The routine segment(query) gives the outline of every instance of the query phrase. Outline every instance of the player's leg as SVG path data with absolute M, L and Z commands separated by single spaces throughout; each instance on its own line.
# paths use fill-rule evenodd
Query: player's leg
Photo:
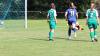
M 91 41 L 93 42 L 94 40 L 94 28 L 92 22 L 88 22 L 88 25 L 90 32 Z
M 96 22 L 95 21 L 93 26 L 94 28 L 94 34 L 96 37 L 97 33 L 96 31 L 98 23 Z
M 69 27 L 68 30 L 68 39 L 71 39 L 71 31 L 72 29 L 71 28 L 72 24 L 69 20 L 68 22 Z
M 95 28 L 94 30 L 94 34 L 95 38 L 97 37 L 97 33 Z
M 49 40 L 53 40 L 54 29 L 50 29 L 49 36 Z
M 56 27 L 56 26 L 55 22 L 51 22 L 50 25 L 50 29 L 49 36 L 49 40 L 52 41 L 53 39 L 54 31 Z
M 94 28 L 91 28 L 90 31 L 90 36 L 93 43 L 94 40 Z
M 74 32 L 74 37 L 78 36 L 76 34 L 76 22 L 72 22 L 72 29 Z
M 94 39 L 97 43 L 98 40 L 97 37 L 97 33 L 95 28 L 94 31 Z
M 76 22 L 76 27 L 75 25 L 76 29 L 76 30 L 80 30 L 80 26 L 78 22 Z
M 97 41 L 98 41 L 97 38 L 97 34 L 96 29 L 97 31 L 97 24 L 98 26 L 97 22 L 94 22 L 93 26 L 94 28 L 94 40 Z
M 68 39 L 71 39 L 71 26 L 69 26 L 68 33 Z

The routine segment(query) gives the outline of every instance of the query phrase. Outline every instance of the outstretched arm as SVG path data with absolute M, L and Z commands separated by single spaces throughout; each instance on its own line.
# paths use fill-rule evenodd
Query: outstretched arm
M 49 12 L 47 15 L 47 22 L 49 22 Z

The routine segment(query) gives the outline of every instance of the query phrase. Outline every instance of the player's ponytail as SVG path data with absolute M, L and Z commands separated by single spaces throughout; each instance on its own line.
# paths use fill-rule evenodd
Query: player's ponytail
M 73 2 L 70 2 L 69 7 L 72 8 L 76 8 Z

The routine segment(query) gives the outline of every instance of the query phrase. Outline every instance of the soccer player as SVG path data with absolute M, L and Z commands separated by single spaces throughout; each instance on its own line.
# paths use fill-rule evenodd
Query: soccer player
M 49 19 L 47 20 L 49 23 L 50 30 L 49 35 L 49 40 L 52 41 L 53 41 L 54 29 L 55 31 L 57 21 L 56 16 L 57 16 L 55 8 L 55 4 L 53 3 L 51 3 L 50 8 L 51 8 L 48 12 L 47 18 Z
M 71 34 L 72 29 L 74 32 L 74 37 L 76 37 L 76 24 L 78 16 L 78 15 L 75 5 L 74 7 L 74 3 L 70 3 L 70 8 L 66 10 L 65 15 L 66 21 L 68 21 L 69 29 L 68 30 L 68 34 L 69 38 L 67 39 L 72 39 Z
M 91 7 L 90 5 L 91 8 L 87 10 L 86 14 L 87 18 L 86 23 L 87 24 L 90 31 L 90 35 L 91 39 L 92 42 L 97 41 L 96 32 L 97 26 L 99 23 L 99 19 L 97 10 L 95 8 L 95 3 L 93 2 L 91 2 Z

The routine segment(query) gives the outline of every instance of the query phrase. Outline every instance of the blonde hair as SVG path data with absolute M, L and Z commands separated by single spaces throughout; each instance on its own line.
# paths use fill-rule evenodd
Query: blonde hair
M 75 7 L 74 3 L 72 1 L 69 6 L 72 8 Z

